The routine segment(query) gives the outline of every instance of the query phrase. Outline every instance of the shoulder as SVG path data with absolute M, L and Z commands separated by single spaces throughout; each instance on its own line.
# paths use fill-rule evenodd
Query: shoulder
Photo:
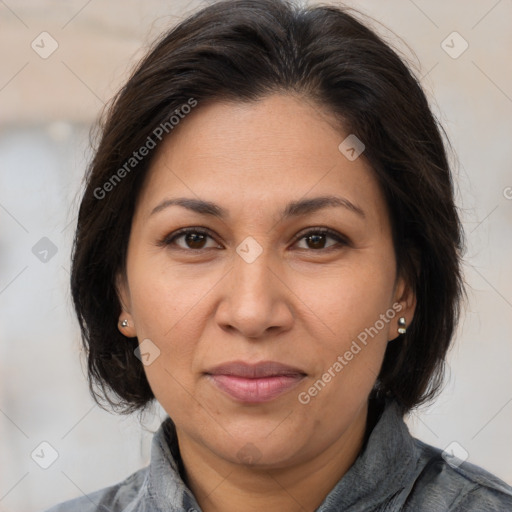
M 441 450 L 414 438 L 419 454 L 418 466 L 415 479 L 406 502 L 408 506 L 406 510 L 428 510 L 433 512 L 450 511 L 460 511 L 469 512 L 474 511 L 497 512 L 512 511 L 512 488 L 499 478 L 478 466 L 447 455 Z
M 135 504 L 137 498 L 144 486 L 148 471 L 148 467 L 145 467 L 132 474 L 124 480 L 116 484 L 76 498 L 60 503 L 45 511 L 46 512 L 117 512 L 128 511 L 128 505 Z

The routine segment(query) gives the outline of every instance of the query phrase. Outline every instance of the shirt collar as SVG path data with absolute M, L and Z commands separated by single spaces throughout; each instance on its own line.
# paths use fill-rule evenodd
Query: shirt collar
M 361 502 L 365 503 L 365 510 L 382 509 L 378 506 L 395 500 L 404 488 L 408 487 L 419 455 L 414 441 L 404 421 L 402 412 L 397 402 L 393 400 L 387 399 L 384 404 L 384 410 L 370 434 L 360 454 L 354 463 L 330 492 L 317 510 L 321 512 L 332 512 L 340 510 L 349 511 L 353 509 L 361 510 Z
M 382 414 L 367 439 L 360 454 L 354 463 L 330 492 L 316 512 L 333 512 L 341 510 L 349 511 L 353 507 L 360 507 L 362 502 L 370 509 L 386 502 L 399 494 L 407 485 L 407 480 L 414 471 L 418 457 L 414 441 L 403 419 L 403 415 L 397 402 L 387 399 L 383 406 Z M 182 479 L 183 469 L 174 423 L 168 416 L 154 435 L 151 450 L 151 458 L 145 500 L 149 501 L 147 510 L 176 511 L 193 509 L 201 510 L 193 494 Z
M 201 510 L 192 493 L 183 480 L 184 473 L 182 460 L 180 455 L 175 426 L 171 418 L 167 417 L 155 434 L 152 442 L 147 491 L 147 495 L 143 498 L 148 501 L 147 511 L 159 511 L 180 512 L 184 510 Z

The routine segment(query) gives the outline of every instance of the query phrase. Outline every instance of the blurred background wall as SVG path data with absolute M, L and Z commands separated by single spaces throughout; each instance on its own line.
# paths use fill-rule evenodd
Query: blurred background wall
M 71 307 L 68 287 L 71 243 L 83 173 L 90 154 L 89 127 L 151 42 L 161 32 L 206 3 L 195 1 L 72 0 L 68 1 L 0 0 L 0 507 L 0 512 L 35 512 L 53 504 L 116 483 L 148 462 L 150 440 L 165 414 L 159 406 L 146 416 L 142 428 L 135 417 L 117 417 L 98 408 L 89 397 L 79 344 L 78 328 Z M 510 64 L 512 4 L 509 0 L 453 1 L 425 0 L 345 1 L 373 18 L 372 26 L 411 62 L 452 142 L 459 161 L 454 161 L 457 195 L 469 244 L 464 263 L 469 302 L 449 357 L 445 390 L 434 405 L 418 410 L 406 420 L 415 436 L 442 448 L 455 445 L 455 451 L 512 484 L 512 321 L 512 68 Z

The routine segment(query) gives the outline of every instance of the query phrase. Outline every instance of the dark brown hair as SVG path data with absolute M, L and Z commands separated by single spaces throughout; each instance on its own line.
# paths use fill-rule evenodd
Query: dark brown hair
M 101 407 L 104 399 L 115 410 L 124 414 L 144 410 L 154 398 L 140 360 L 133 354 L 138 340 L 125 338 L 118 330 L 117 323 L 121 308 L 116 292 L 116 274 L 123 270 L 136 200 L 155 151 L 135 162 L 129 159 L 150 140 L 159 142 L 154 130 L 166 125 L 165 136 L 172 136 L 170 117 L 179 114 L 186 103 L 220 100 L 250 102 L 275 92 L 298 94 L 323 107 L 339 119 L 346 133 L 354 134 L 367 146 L 362 157 L 367 159 L 376 174 L 390 210 L 398 273 L 406 277 L 417 298 L 416 312 L 406 334 L 390 343 L 372 396 L 392 395 L 401 403 L 404 412 L 434 397 L 442 382 L 444 359 L 458 321 L 460 302 L 464 293 L 460 262 L 463 245 L 462 228 L 454 202 L 452 178 L 440 129 L 416 78 L 393 49 L 345 9 L 331 6 L 299 7 L 285 0 L 225 0 L 210 5 L 181 22 L 157 41 L 110 104 L 100 125 L 101 139 L 87 173 L 86 186 L 79 212 L 72 259 L 71 290 L 87 356 L 90 392 Z

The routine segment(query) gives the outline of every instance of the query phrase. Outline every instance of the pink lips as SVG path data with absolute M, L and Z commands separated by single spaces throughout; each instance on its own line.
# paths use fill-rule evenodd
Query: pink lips
M 304 378 L 305 373 L 299 369 L 271 361 L 266 361 L 255 364 L 250 364 L 240 361 L 236 361 L 220 365 L 206 372 L 207 375 L 217 387 L 235 399 L 247 403 L 259 403 L 269 401 L 279 396 L 297 385 Z

